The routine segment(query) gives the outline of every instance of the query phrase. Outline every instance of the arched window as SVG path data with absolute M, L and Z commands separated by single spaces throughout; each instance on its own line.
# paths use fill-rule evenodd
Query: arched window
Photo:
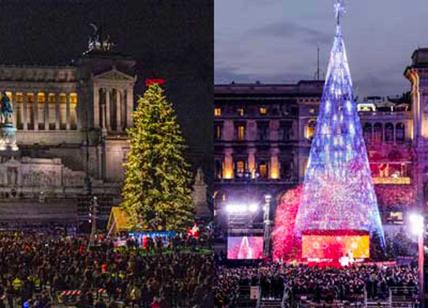
M 369 123 L 365 123 L 363 129 L 363 136 L 365 140 L 365 142 L 369 144 L 370 143 L 372 142 L 372 125 Z
M 382 143 L 383 139 L 382 134 L 383 136 L 383 130 L 382 125 L 381 123 L 377 123 L 375 124 L 374 125 L 373 142 L 374 143 Z
M 267 179 L 268 177 L 269 172 L 268 171 L 268 166 L 267 162 L 263 161 L 258 163 L 258 173 L 260 178 L 263 179 Z
M 385 126 L 385 142 L 386 142 L 390 143 L 394 141 L 394 125 L 391 123 L 386 123 Z
M 242 159 L 235 161 L 235 176 L 238 178 L 240 178 L 244 177 L 246 169 L 246 161 Z
M 405 140 L 405 125 L 403 123 L 400 123 L 396 124 L 396 141 L 399 142 L 404 142 Z
M 309 121 L 308 122 L 306 126 L 305 133 L 306 140 L 307 139 L 311 141 L 315 133 L 316 123 L 316 121 L 315 120 L 311 120 Z

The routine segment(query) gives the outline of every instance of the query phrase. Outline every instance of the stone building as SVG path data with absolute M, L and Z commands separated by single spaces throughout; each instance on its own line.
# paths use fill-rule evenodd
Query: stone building
M 426 207 L 426 203 L 428 199 L 428 48 L 422 48 L 414 51 L 411 65 L 406 68 L 404 74 L 411 84 L 411 92 L 412 110 L 411 117 L 413 121 L 413 146 L 415 161 L 415 169 L 414 184 L 416 187 L 416 201 L 420 207 Z
M 323 85 L 323 81 L 301 81 L 296 84 L 242 84 L 234 83 L 215 86 L 214 123 L 215 164 L 214 201 L 215 213 L 220 223 L 225 221 L 227 204 L 262 204 L 264 194 L 273 195 L 273 206 L 289 188 L 297 185 L 303 181 L 312 137 L 316 126 L 316 121 Z M 420 49 L 415 51 L 412 57 L 412 65 L 406 69 L 405 74 L 412 84 L 411 93 L 398 97 L 369 97 L 357 102 L 364 137 L 367 147 L 370 165 L 384 222 L 401 223 L 404 218 L 403 203 L 408 201 L 411 206 L 422 207 L 428 197 L 428 49 Z M 261 221 L 260 215 L 251 219 Z M 398 196 L 388 197 L 396 192 Z
M 83 206 L 79 214 L 86 215 L 85 204 L 85 195 L 89 189 L 100 198 L 100 218 L 105 218 L 111 205 L 116 204 L 120 197 L 120 184 L 123 177 L 122 165 L 126 157 L 129 145 L 125 130 L 132 125 L 132 113 L 134 102 L 134 87 L 137 77 L 134 70 L 135 61 L 124 55 L 113 52 L 109 46 L 90 46 L 89 50 L 70 66 L 0 66 L 0 89 L 5 91 L 13 103 L 13 123 L 17 130 L 18 152 L 6 151 L 1 152 L 0 201 L 0 220 L 18 219 L 39 220 L 39 213 L 45 211 L 44 219 L 76 221 L 79 205 Z M 69 204 L 67 215 L 60 215 L 56 210 L 65 204 Z M 16 218 L 16 213 L 20 213 L 20 208 L 23 214 Z
M 214 204 L 216 216 L 224 214 L 223 210 L 228 203 L 262 203 L 264 194 L 270 194 L 276 197 L 297 184 L 303 179 L 306 163 L 316 122 L 316 118 L 323 85 L 323 81 L 302 81 L 296 84 L 239 84 L 235 83 L 215 86 L 214 127 L 215 148 L 214 153 L 215 157 Z

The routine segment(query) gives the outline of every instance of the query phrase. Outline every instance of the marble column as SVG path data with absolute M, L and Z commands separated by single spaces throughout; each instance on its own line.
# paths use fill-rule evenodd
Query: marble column
M 105 109 L 105 121 L 106 125 L 105 128 L 109 131 L 111 130 L 111 126 L 110 111 L 110 100 L 111 90 L 110 88 L 106 88 L 106 92 Z
M 104 102 L 105 103 L 101 104 L 102 123 L 101 122 L 102 130 L 103 134 L 106 134 L 107 130 L 106 112 L 106 103 Z
M 251 176 L 254 180 L 256 173 L 256 160 L 255 156 L 256 150 L 255 148 L 250 148 L 247 150 L 248 156 L 248 170 L 251 174 Z
M 38 111 L 39 106 L 38 101 L 38 92 L 34 94 L 33 99 L 33 116 L 34 130 L 37 131 L 39 127 L 39 119 L 38 114 L 39 116 L 39 109 Z
M 126 91 L 126 127 L 128 127 L 128 128 L 132 126 L 132 122 L 133 104 L 133 89 L 131 85 Z
M 71 118 L 71 114 L 70 97 L 70 93 L 67 93 L 66 96 L 66 130 L 70 130 Z
M 23 130 L 26 131 L 28 130 L 28 97 L 28 93 L 23 93 Z
M 61 117 L 60 102 L 60 94 L 59 92 L 55 92 L 55 130 L 60 130 L 60 121 Z
M 121 109 L 122 91 L 120 90 L 116 90 L 116 131 L 120 132 L 122 131 L 121 118 Z
M 93 126 L 95 128 L 99 128 L 100 126 L 99 111 L 100 113 L 100 100 L 99 91 L 100 91 L 99 87 L 95 86 L 94 85 L 93 92 L 93 111 L 94 115 L 93 117 L 94 121 Z
M 47 91 L 45 94 L 44 111 L 44 128 L 45 130 L 49 130 L 49 98 L 49 94 Z

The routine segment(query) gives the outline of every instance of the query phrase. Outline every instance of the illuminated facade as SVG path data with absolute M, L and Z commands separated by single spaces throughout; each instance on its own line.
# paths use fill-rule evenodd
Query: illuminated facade
M 323 82 L 319 81 L 303 81 L 295 85 L 253 83 L 248 85 L 235 83 L 215 86 L 214 134 L 215 140 L 215 202 L 216 214 L 221 216 L 224 205 L 239 200 L 243 202 L 261 201 L 265 193 L 273 194 L 275 200 L 285 193 L 287 189 L 303 181 L 311 143 L 315 129 Z M 423 172 L 428 170 L 425 165 L 421 166 L 416 154 L 417 149 L 414 135 L 417 130 L 414 105 L 416 95 L 405 95 L 397 97 L 368 97 L 357 101 L 357 107 L 367 150 L 372 177 L 376 192 L 384 192 L 388 196 L 393 192 L 400 193 L 398 203 L 392 198 L 378 196 L 383 222 L 399 223 L 403 221 L 402 204 L 406 203 L 412 206 L 416 205 L 416 191 L 419 191 L 419 198 L 427 200 L 428 189 L 426 184 L 417 185 L 418 178 L 422 173 L 421 183 L 428 183 L 427 175 Z M 237 135 L 239 127 L 244 127 L 246 139 L 239 141 Z
M 214 199 L 215 215 L 222 215 L 222 211 L 227 203 L 257 203 L 261 204 L 264 194 L 269 193 L 276 196 L 300 182 L 303 177 L 316 120 L 323 85 L 323 81 L 302 81 L 296 84 L 235 84 L 219 85 L 215 86 L 214 126 L 215 162 Z
M 76 221 L 80 199 L 84 203 L 83 199 L 88 188 L 86 174 L 89 173 L 92 192 L 99 197 L 100 215 L 106 217 L 109 207 L 120 200 L 120 183 L 123 177 L 122 164 L 126 158 L 129 143 L 124 130 L 132 125 L 132 113 L 134 102 L 134 85 L 137 79 L 134 71 L 135 61 L 125 56 L 106 50 L 92 49 L 69 66 L 48 67 L 44 66 L 0 66 L 0 89 L 5 91 L 12 101 L 14 110 L 13 123 L 17 129 L 17 143 L 20 150 L 14 153 L 1 152 L 0 168 L 3 172 L 0 178 L 0 209 L 7 211 L 6 207 L 15 208 L 17 214 L 19 208 L 29 204 L 34 208 L 38 206 L 53 208 L 62 204 L 69 204 L 74 210 L 68 210 L 65 216 L 57 217 L 46 215 L 45 219 Z M 20 218 L 29 220 L 41 218 L 30 210 L 26 210 Z M 1 212 L 2 220 L 12 219 L 16 216 Z
M 414 51 L 412 57 L 412 61 L 411 65 L 407 67 L 404 74 L 411 84 L 411 90 L 410 94 L 413 108 L 412 107 L 413 131 L 413 151 L 415 162 L 415 168 L 414 184 L 416 187 L 416 201 L 419 206 L 426 209 L 428 197 L 428 48 L 422 48 Z

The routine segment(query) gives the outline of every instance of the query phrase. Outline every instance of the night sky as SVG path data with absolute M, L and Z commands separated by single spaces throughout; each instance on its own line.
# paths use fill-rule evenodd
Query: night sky
M 217 83 L 228 83 L 232 81 L 253 82 L 257 80 L 264 82 L 285 82 L 303 79 L 313 79 L 316 68 L 317 45 L 321 50 L 321 70 L 325 72 L 333 38 L 335 23 L 332 4 L 334 0 L 215 0 L 215 79 Z M 404 68 L 410 64 L 412 53 L 417 47 L 428 47 L 428 0 L 414 0 L 410 1 L 396 0 L 346 0 L 347 11 L 343 20 L 343 29 L 356 95 L 396 95 L 409 90 L 410 84 L 403 76 Z
M 116 50 L 132 56 L 138 61 L 138 81 L 137 93 L 142 93 L 145 78 L 166 78 L 166 87 L 169 100 L 174 104 L 194 162 L 194 166 L 211 164 L 212 142 L 212 126 L 207 124 L 212 122 L 213 80 L 213 0 L 0 0 L 2 15 L 0 19 L 0 64 L 42 64 L 46 65 L 67 64 L 78 57 L 87 49 L 88 37 L 92 32 L 88 24 L 92 22 L 103 26 L 104 32 L 109 33 L 116 46 Z

